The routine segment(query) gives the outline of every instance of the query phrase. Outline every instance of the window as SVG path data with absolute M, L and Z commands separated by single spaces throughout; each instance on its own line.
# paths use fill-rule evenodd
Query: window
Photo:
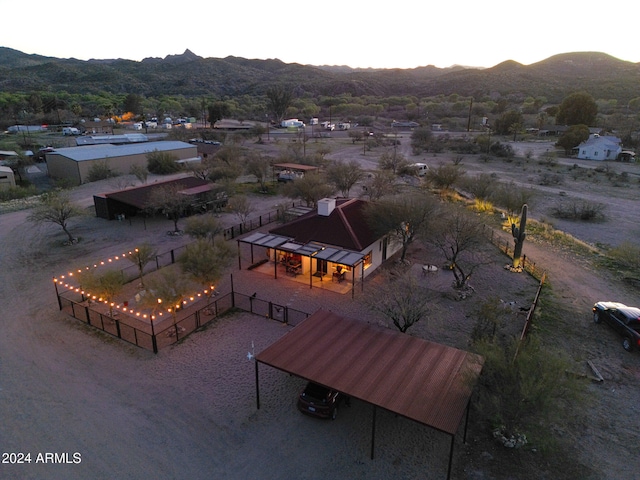
M 372 253 L 373 252 L 369 251 L 364 256 L 363 260 L 365 269 L 372 265 L 372 261 Z

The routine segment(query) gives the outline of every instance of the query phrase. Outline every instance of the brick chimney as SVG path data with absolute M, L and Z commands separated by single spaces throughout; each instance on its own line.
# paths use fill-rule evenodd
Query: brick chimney
M 324 198 L 318 201 L 318 215 L 325 216 L 329 216 L 335 208 L 336 204 L 336 200 L 333 198 Z

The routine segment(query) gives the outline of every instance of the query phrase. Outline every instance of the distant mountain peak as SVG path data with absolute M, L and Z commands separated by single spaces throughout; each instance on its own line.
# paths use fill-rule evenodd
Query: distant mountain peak
M 164 60 L 173 63 L 181 63 L 193 61 L 202 59 L 202 57 L 198 56 L 188 49 L 186 49 L 183 54 L 173 55 L 169 55 L 164 58 Z

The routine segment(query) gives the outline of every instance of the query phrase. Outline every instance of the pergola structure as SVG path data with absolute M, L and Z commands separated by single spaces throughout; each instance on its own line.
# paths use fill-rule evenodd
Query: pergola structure
M 295 242 L 292 238 L 268 233 L 254 233 L 246 237 L 238 240 L 238 261 L 239 269 L 242 269 L 240 250 L 240 243 L 245 243 L 251 245 L 251 266 L 256 264 L 254 252 L 254 246 L 268 249 L 269 258 L 274 262 L 274 278 L 278 279 L 278 264 L 281 263 L 280 256 L 295 255 L 309 259 L 309 287 L 313 288 L 313 276 L 314 272 L 311 264 L 312 260 L 349 267 L 352 275 L 351 281 L 352 285 L 352 296 L 354 296 L 356 283 L 355 270 L 358 266 L 362 269 L 361 280 L 361 289 L 364 284 L 364 257 L 362 253 L 330 246 L 326 246 L 316 242 L 303 243 Z
M 376 408 L 381 408 L 428 426 L 451 436 L 447 478 L 450 478 L 455 437 L 464 416 L 465 420 L 464 437 L 465 442 L 470 399 L 474 385 L 481 372 L 484 360 L 481 356 L 370 324 L 365 321 L 347 318 L 332 312 L 319 310 L 255 357 L 257 409 L 260 409 L 259 384 L 259 362 L 343 393 L 373 406 L 371 442 L 371 459 L 374 455 Z

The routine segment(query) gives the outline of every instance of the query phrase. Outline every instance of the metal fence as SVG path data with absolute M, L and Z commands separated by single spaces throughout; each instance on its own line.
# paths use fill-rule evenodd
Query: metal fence
M 56 289 L 60 310 L 77 319 L 93 327 L 139 347 L 158 353 L 160 349 L 176 343 L 221 315 L 234 309 L 244 311 L 295 326 L 311 314 L 269 301 L 257 299 L 252 296 L 232 291 L 223 295 L 208 299 L 207 305 L 193 306 L 177 312 L 175 317 L 168 317 L 162 320 L 145 320 L 117 311 L 106 313 L 98 311 L 95 303 L 91 303 L 80 294 L 72 290 L 60 292 Z
M 231 240 L 238 236 L 249 232 L 276 221 L 285 219 L 286 211 L 285 207 L 289 207 L 283 205 L 283 208 L 278 210 L 268 212 L 256 218 L 250 219 L 245 222 L 227 228 L 223 230 L 223 236 L 225 240 Z M 290 207 L 295 209 L 296 205 L 295 202 L 293 202 Z

